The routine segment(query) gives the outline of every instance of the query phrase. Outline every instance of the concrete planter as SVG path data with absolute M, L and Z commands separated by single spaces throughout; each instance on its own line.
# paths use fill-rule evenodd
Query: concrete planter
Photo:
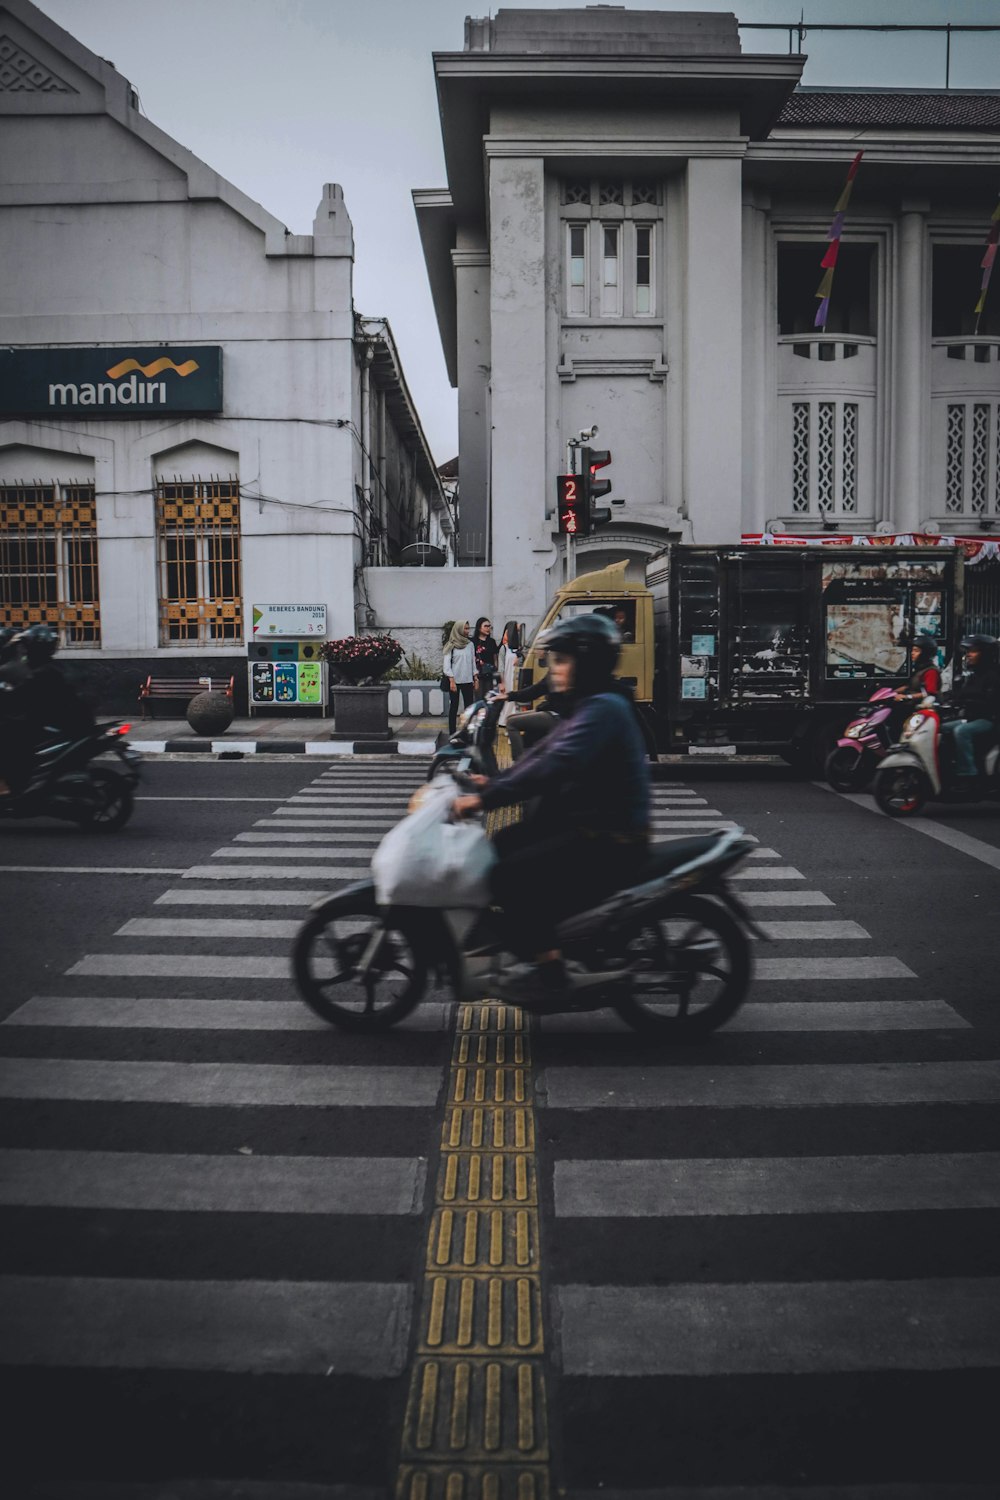
M 388 740 L 394 737 L 388 722 L 388 706 L 389 684 L 380 684 L 369 686 L 347 686 L 335 684 L 332 688 L 335 727 L 330 737 L 336 740 Z
M 429 681 L 400 681 L 389 684 L 388 711 L 390 717 L 442 717 L 447 713 L 448 701 L 447 696 L 441 692 L 438 680 Z

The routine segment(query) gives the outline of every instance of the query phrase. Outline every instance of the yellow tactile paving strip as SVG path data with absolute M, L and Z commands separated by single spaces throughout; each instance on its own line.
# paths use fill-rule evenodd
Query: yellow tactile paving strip
M 530 1034 L 524 1015 L 517 1007 L 487 1001 L 459 1006 L 450 1068 L 438 1175 L 420 1299 L 417 1346 L 410 1384 L 397 1485 L 397 1500 L 547 1500 L 550 1494 L 533 1095 Z

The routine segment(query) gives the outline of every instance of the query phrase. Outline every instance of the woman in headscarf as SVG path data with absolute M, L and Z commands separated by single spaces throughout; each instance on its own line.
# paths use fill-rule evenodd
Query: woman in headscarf
M 460 699 L 466 707 L 474 701 L 476 686 L 475 654 L 468 621 L 454 621 L 444 642 L 443 661 L 443 677 L 448 680 L 449 700 L 449 734 L 455 734 Z

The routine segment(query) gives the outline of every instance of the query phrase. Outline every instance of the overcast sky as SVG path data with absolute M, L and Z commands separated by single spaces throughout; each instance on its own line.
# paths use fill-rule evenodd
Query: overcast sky
M 283 222 L 294 233 L 309 233 L 324 181 L 341 182 L 356 234 L 355 305 L 364 315 L 389 317 L 426 434 L 439 463 L 457 452 L 456 399 L 446 377 L 410 195 L 411 188 L 446 186 L 431 52 L 463 50 L 464 16 L 496 13 L 475 0 L 41 0 L 41 8 L 92 50 L 111 61 L 136 89 L 148 117 Z M 804 78 L 808 84 L 944 86 L 944 37 L 929 35 L 814 34 L 805 41 L 809 59 Z M 807 22 L 1000 23 L 1000 0 L 805 0 L 689 0 L 646 0 L 635 9 L 736 11 L 741 21 L 797 21 L 802 8 Z M 952 86 L 997 88 L 1000 78 L 1000 36 L 977 35 L 952 40 Z M 744 31 L 744 51 L 788 51 L 783 33 Z M 520 0 L 521 8 L 546 8 L 545 0 Z

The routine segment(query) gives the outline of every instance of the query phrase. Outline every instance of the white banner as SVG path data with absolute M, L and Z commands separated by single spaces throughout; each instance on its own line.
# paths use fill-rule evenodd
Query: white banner
M 326 637 L 326 606 L 322 604 L 262 604 L 252 606 L 252 631 L 254 639 L 277 637 Z

